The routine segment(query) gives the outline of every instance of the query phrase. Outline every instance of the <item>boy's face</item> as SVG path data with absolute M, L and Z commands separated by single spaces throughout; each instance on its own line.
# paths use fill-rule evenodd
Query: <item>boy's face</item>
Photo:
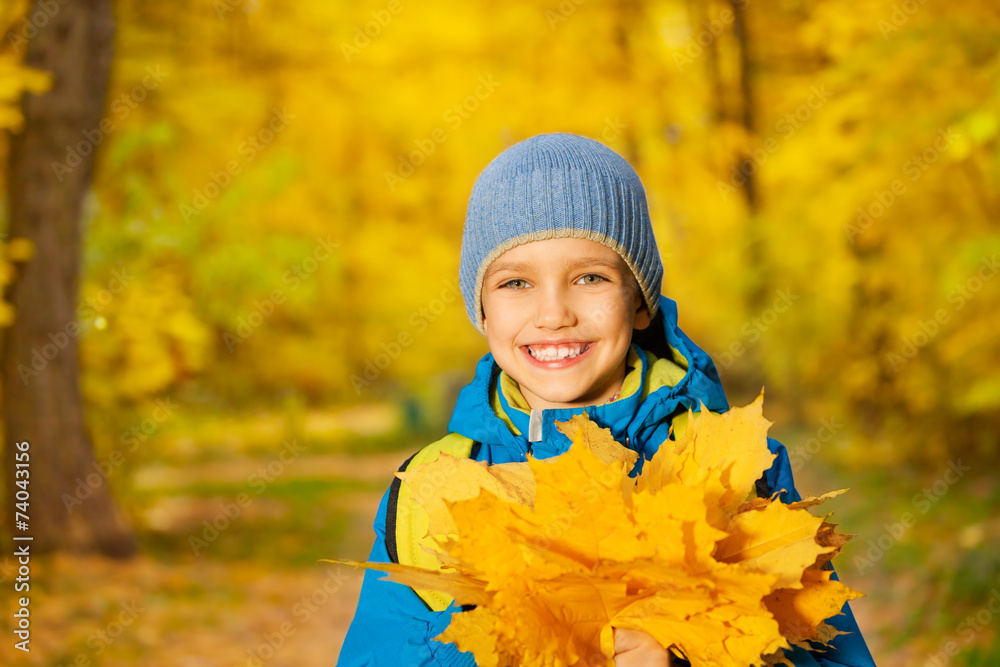
M 527 243 L 507 251 L 491 264 L 484 278 L 482 298 L 485 331 L 489 348 L 499 366 L 519 384 L 522 394 L 533 409 L 567 408 L 605 403 L 618 391 L 625 376 L 626 358 L 634 328 L 645 329 L 651 320 L 632 273 L 617 252 L 595 241 L 576 238 L 559 238 Z

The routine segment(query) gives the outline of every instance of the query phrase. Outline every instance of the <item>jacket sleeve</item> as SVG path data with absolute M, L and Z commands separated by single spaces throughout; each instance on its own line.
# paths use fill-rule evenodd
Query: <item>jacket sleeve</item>
M 461 612 L 461 608 L 454 604 L 442 612 L 431 611 L 411 588 L 403 584 L 383 580 L 387 573 L 368 569 L 364 575 L 358 606 L 344 642 L 337 665 L 341 667 L 427 667 L 431 666 L 452 667 L 474 667 L 476 663 L 470 653 L 460 652 L 454 644 L 434 641 L 433 638 L 445 630 L 450 622 L 452 613 Z M 389 562 L 385 539 L 385 520 L 389 494 L 388 490 L 382 499 L 374 522 L 375 540 L 368 561 L 384 563 Z
M 839 635 L 831 641 L 831 648 L 822 652 L 797 649 L 793 652 L 786 652 L 786 656 L 798 667 L 818 665 L 822 667 L 875 667 L 875 663 L 858 626 L 848 603 L 844 604 L 841 614 L 831 618 L 827 622 L 839 631 L 850 634 Z M 802 500 L 795 486 L 788 454 L 785 446 L 776 440 L 768 437 L 768 445 L 771 452 L 777 455 L 770 470 L 765 474 L 771 491 L 780 491 L 779 499 L 786 504 Z M 837 579 L 836 571 L 832 578 Z

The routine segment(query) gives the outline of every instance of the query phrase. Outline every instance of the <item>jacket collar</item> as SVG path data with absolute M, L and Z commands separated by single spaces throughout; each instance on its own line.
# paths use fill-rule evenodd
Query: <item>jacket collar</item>
M 461 390 L 448 430 L 479 442 L 511 449 L 510 454 L 520 460 L 527 451 L 540 458 L 557 455 L 568 449 L 570 442 L 556 427 L 554 422 L 569 420 L 573 415 L 585 413 L 603 427 L 610 428 L 616 440 L 641 452 L 650 436 L 680 408 L 699 409 L 699 400 L 712 411 L 723 412 L 729 408 L 716 369 L 710 358 L 678 328 L 676 302 L 662 295 L 656 319 L 657 348 L 669 352 L 670 357 L 659 358 L 653 353 L 633 344 L 629 353 L 630 369 L 624 386 L 635 390 L 626 392 L 616 401 L 602 405 L 536 411 L 534 421 L 512 379 L 501 382 L 501 370 L 489 352 L 477 364 L 474 380 Z
M 566 421 L 578 414 L 585 414 L 593 421 L 611 430 L 615 439 L 623 444 L 628 442 L 629 437 L 628 428 L 633 420 L 645 394 L 644 380 L 649 378 L 649 361 L 645 352 L 633 344 L 628 353 L 629 370 L 626 375 L 621 397 L 613 402 L 582 407 L 556 409 L 532 410 L 524 400 L 515 381 L 502 371 L 497 376 L 491 392 L 491 403 L 496 414 L 506 422 L 512 422 L 516 435 L 526 436 L 533 455 L 539 458 L 546 458 L 563 452 L 570 444 L 568 439 L 558 430 L 556 422 Z

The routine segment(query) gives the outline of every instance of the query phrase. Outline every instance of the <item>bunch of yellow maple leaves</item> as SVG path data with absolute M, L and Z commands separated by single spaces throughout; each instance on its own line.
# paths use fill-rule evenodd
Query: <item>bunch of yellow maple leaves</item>
M 438 571 L 397 564 L 343 562 L 391 572 L 390 580 L 451 595 L 457 604 L 476 604 L 474 610 L 453 614 L 450 626 L 436 638 L 473 653 L 478 665 L 613 665 L 613 627 L 643 630 L 697 667 L 789 664 L 781 649 L 816 642 L 825 646 L 838 632 L 823 621 L 839 613 L 844 603 L 861 595 L 831 578 L 832 571 L 823 567 L 849 538 L 806 509 L 843 491 L 784 505 L 776 497 L 756 498 L 755 482 L 774 462 L 765 437 L 771 423 L 762 417 L 763 392 L 751 405 L 719 415 L 703 410 L 676 441 L 666 441 L 637 477 L 628 477 L 638 457 L 582 414 L 557 426 L 573 442 L 567 453 L 551 459 L 492 465 L 442 454 L 436 460 L 400 474 L 427 515 L 428 529 L 424 544 L 437 558 Z

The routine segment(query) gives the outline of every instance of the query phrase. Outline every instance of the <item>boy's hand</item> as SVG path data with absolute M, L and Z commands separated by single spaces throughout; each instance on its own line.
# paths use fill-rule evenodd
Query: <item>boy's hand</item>
M 668 667 L 672 664 L 670 652 L 662 647 L 652 636 L 643 631 L 620 628 L 614 628 L 613 630 L 616 667 Z

